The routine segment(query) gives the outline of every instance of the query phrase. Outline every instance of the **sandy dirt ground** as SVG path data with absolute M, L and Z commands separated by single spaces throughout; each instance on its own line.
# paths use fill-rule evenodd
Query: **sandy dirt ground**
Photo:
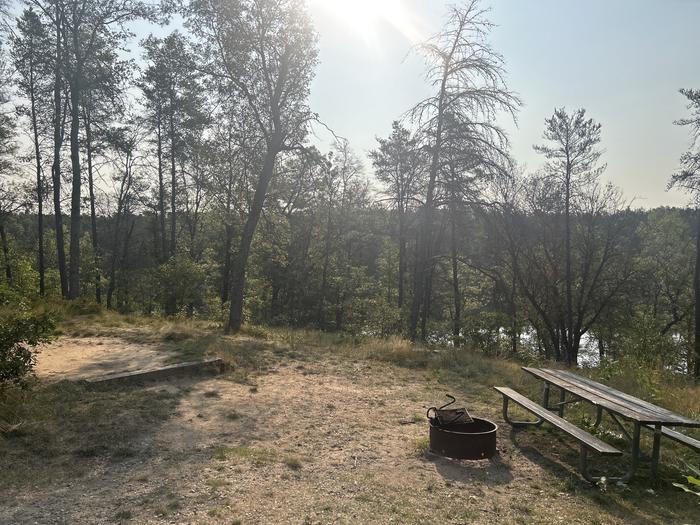
M 39 377 L 51 380 L 66 379 L 74 380 L 91 378 L 113 373 L 153 368 L 163 366 L 172 354 L 163 350 L 162 345 L 154 344 L 133 343 L 118 337 L 113 338 L 99 337 L 77 338 L 64 337 L 53 343 L 42 346 L 38 352 L 36 372 Z
M 459 395 L 474 414 L 490 418 L 500 424 L 498 454 L 492 461 L 456 461 L 424 453 L 428 422 L 421 418 L 427 407 L 442 401 L 446 387 L 425 374 L 384 364 L 329 357 L 325 361 L 284 358 L 244 384 L 225 376 L 180 380 L 143 387 L 151 396 L 169 396 L 173 404 L 166 420 L 131 438 L 121 459 L 96 455 L 88 459 L 79 476 L 36 481 L 31 487 L 5 494 L 0 503 L 0 524 L 41 524 L 126 523 L 149 524 L 366 524 L 373 523 L 528 524 L 532 523 L 599 524 L 632 524 L 690 523 L 688 511 L 656 508 L 651 494 L 647 505 L 637 506 L 636 500 L 611 499 L 583 482 L 576 472 L 577 450 L 556 435 L 542 431 L 523 431 L 514 435 L 501 419 L 498 395 L 486 399 L 468 391 Z M 62 341 L 41 355 L 41 375 L 103 372 L 104 359 L 94 348 L 105 348 L 118 365 L 149 366 L 159 359 L 147 348 L 126 348 L 116 353 L 111 340 Z M 117 421 L 129 414 L 110 414 L 103 417 Z

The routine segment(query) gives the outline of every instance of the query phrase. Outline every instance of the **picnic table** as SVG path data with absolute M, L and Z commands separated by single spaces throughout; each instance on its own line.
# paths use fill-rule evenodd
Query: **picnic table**
M 507 387 L 495 387 L 503 396 L 503 418 L 513 426 L 539 426 L 546 421 L 576 439 L 581 445 L 580 468 L 585 480 L 597 482 L 602 477 L 590 475 L 588 465 L 588 453 L 592 451 L 611 456 L 621 456 L 622 452 L 564 419 L 565 408 L 568 403 L 587 402 L 596 408 L 595 428 L 599 427 L 605 412 L 616 425 L 631 445 L 631 460 L 626 474 L 617 478 L 607 477 L 608 481 L 616 479 L 625 482 L 632 478 L 637 469 L 641 455 L 640 446 L 641 429 L 653 431 L 653 446 L 651 460 L 652 476 L 657 477 L 661 442 L 663 436 L 700 451 L 700 441 L 668 427 L 700 427 L 700 422 L 655 405 L 600 383 L 565 370 L 523 367 L 523 370 L 543 382 L 543 399 L 540 405 Z M 538 417 L 536 421 L 514 421 L 508 414 L 508 401 L 514 402 Z M 559 390 L 559 401 L 550 408 L 550 392 L 553 386 Z M 633 425 L 631 434 L 622 422 Z

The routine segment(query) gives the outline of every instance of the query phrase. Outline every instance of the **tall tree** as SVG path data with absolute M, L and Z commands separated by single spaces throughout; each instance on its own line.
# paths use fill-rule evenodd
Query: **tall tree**
M 677 125 L 690 127 L 692 140 L 689 150 L 680 157 L 681 166 L 680 170 L 672 175 L 669 186 L 681 188 L 691 193 L 695 202 L 698 225 L 696 241 L 696 253 L 693 285 L 694 301 L 694 350 L 695 356 L 693 370 L 693 374 L 696 378 L 700 377 L 700 146 L 700 97 L 700 90 L 688 89 L 681 89 L 680 92 L 687 98 L 690 116 L 676 121 Z
M 68 102 L 64 70 L 64 53 L 62 37 L 63 32 L 64 6 L 62 0 L 52 0 L 45 2 L 38 0 L 32 0 L 32 4 L 51 22 L 51 29 L 53 46 L 53 72 L 52 76 L 53 106 L 53 145 L 51 174 L 57 263 L 62 297 L 67 298 L 69 293 L 64 238 L 62 200 L 62 173 L 61 156 L 65 134 L 65 124 Z
M 408 268 L 407 253 L 409 212 L 418 205 L 425 171 L 425 155 L 417 138 L 411 136 L 410 132 L 398 122 L 393 122 L 391 135 L 387 139 L 377 138 L 379 145 L 377 149 L 370 152 L 370 156 L 377 178 L 385 187 L 384 192 L 392 206 L 396 210 L 398 231 L 397 236 L 399 249 L 398 258 L 398 290 L 397 305 L 399 309 L 403 307 L 406 293 L 405 288 Z
M 143 131 L 132 121 L 123 126 L 111 129 L 106 133 L 106 140 L 112 152 L 111 163 L 114 169 L 113 183 L 115 187 L 116 209 L 114 213 L 114 231 L 112 237 L 112 250 L 108 273 L 108 284 L 106 298 L 107 308 L 113 308 L 113 296 L 118 287 L 119 276 L 125 271 L 125 262 L 129 249 L 129 245 L 136 220 L 132 217 L 137 201 L 136 194 L 142 190 L 136 171 L 140 160 L 138 148 L 143 140 Z
M 585 109 L 578 109 L 571 115 L 563 108 L 557 108 L 552 117 L 545 120 L 545 131 L 543 137 L 548 143 L 541 145 L 535 145 L 534 150 L 546 157 L 545 173 L 548 178 L 561 192 L 563 200 L 564 223 L 565 293 L 565 329 L 562 333 L 565 359 L 568 365 L 576 364 L 578 350 L 578 342 L 575 335 L 574 288 L 575 284 L 572 266 L 572 208 L 574 199 L 597 181 L 605 166 L 597 166 L 602 152 L 598 148 L 601 138 L 601 125 L 592 119 L 586 119 Z
M 89 87 L 88 77 L 92 68 L 100 62 L 96 60 L 97 54 L 107 48 L 117 48 L 132 34 L 128 26 L 129 22 L 139 18 L 151 18 L 155 16 L 154 8 L 138 0 L 52 0 L 58 2 L 63 2 L 58 10 L 57 31 L 63 48 L 61 57 L 70 94 L 69 102 L 70 118 L 70 155 L 72 171 L 69 281 L 68 286 L 68 297 L 75 300 L 80 294 L 81 193 L 82 185 L 80 134 L 81 135 L 81 113 L 86 92 Z
M 107 136 L 110 125 L 124 114 L 124 96 L 131 71 L 129 62 L 120 59 L 110 40 L 99 39 L 85 73 L 85 86 L 82 104 L 82 117 L 84 127 L 83 146 L 87 168 L 87 178 L 90 213 L 90 231 L 94 260 L 95 301 L 100 305 L 102 301 L 102 248 L 98 239 L 96 189 L 95 179 L 97 172 L 96 159 L 107 147 Z
M 49 131 L 52 116 L 51 95 L 51 75 L 53 68 L 52 43 L 47 25 L 32 8 L 27 8 L 17 20 L 17 32 L 11 36 L 12 56 L 17 74 L 17 83 L 20 94 L 28 100 L 28 107 L 21 108 L 28 118 L 30 124 L 35 164 L 38 244 L 37 257 L 37 265 L 39 277 L 39 293 L 43 296 L 45 292 L 44 215 L 45 190 L 46 186 L 42 160 L 42 138 Z
M 419 124 L 427 140 L 430 157 L 429 170 L 424 202 L 420 212 L 420 224 L 416 250 L 416 265 L 409 326 L 410 339 L 416 341 L 418 322 L 422 315 L 424 325 L 427 315 L 433 270 L 433 226 L 439 175 L 444 161 L 444 139 L 450 125 L 459 127 L 462 133 L 473 141 L 503 150 L 507 144 L 506 134 L 495 122 L 497 112 L 505 111 L 514 116 L 520 100 L 507 89 L 504 79 L 504 59 L 487 43 L 487 37 L 493 24 L 486 17 L 486 11 L 480 7 L 478 0 L 470 0 L 463 6 L 450 7 L 448 20 L 442 31 L 421 46 L 428 64 L 427 77 L 435 91 L 433 95 L 422 101 L 411 110 L 411 115 Z
M 212 211 L 219 221 L 223 231 L 221 262 L 221 280 L 220 297 L 222 305 L 227 303 L 229 298 L 231 273 L 233 261 L 232 252 L 236 233 L 245 213 L 245 192 L 248 186 L 248 177 L 251 165 L 255 163 L 253 159 L 257 152 L 248 147 L 246 131 L 253 123 L 245 121 L 245 116 L 239 114 L 235 105 L 228 99 L 221 104 L 221 109 L 213 119 L 213 135 L 210 146 L 213 150 L 213 169 L 208 183 L 211 199 Z
M 148 65 L 140 81 L 140 86 L 144 93 L 147 111 L 147 120 L 155 135 L 158 181 L 158 206 L 160 218 L 161 249 L 165 258 L 166 250 L 170 257 L 175 256 L 177 249 L 178 181 L 184 177 L 177 167 L 182 166 L 194 142 L 199 140 L 205 119 L 203 110 L 202 87 L 199 83 L 195 58 L 188 46 L 187 38 L 176 31 L 162 39 L 151 36 L 144 41 L 145 57 Z M 166 221 L 165 213 L 166 189 L 165 178 L 166 164 L 170 168 L 170 220 L 169 243 L 166 239 L 165 225 Z
M 190 6 L 189 26 L 202 41 L 204 51 L 202 59 L 210 58 L 204 66 L 211 78 L 219 83 L 223 90 L 240 97 L 240 101 L 251 113 L 256 124 L 255 131 L 257 142 L 254 147 L 263 148 L 264 154 L 248 215 L 243 229 L 232 277 L 232 294 L 227 331 L 237 332 L 242 325 L 247 265 L 253 238 L 266 198 L 269 186 L 275 174 L 275 165 L 278 155 L 284 151 L 299 147 L 306 138 L 308 124 L 315 117 L 306 104 L 317 60 L 316 38 L 305 3 L 301 0 L 243 0 L 239 2 L 221 2 L 214 0 L 194 0 Z
M 9 107 L 10 95 L 7 90 L 10 72 L 7 61 L 7 56 L 4 49 L 0 48 L 0 246 L 3 252 L 5 275 L 8 282 L 12 283 L 13 279 L 6 227 L 6 222 L 9 217 L 20 209 L 22 203 L 21 194 L 17 185 L 12 179 L 12 170 L 14 163 L 14 154 L 17 148 L 15 137 L 15 111 Z

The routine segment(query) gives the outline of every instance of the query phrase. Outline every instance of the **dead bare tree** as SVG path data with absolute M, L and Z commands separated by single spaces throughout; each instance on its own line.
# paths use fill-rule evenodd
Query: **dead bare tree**
M 431 285 L 433 241 L 432 235 L 438 179 L 444 159 L 445 138 L 450 122 L 459 127 L 462 134 L 471 141 L 505 150 L 508 138 L 495 121 L 498 112 L 505 111 L 514 118 L 520 101 L 506 86 L 504 60 L 486 41 L 493 24 L 486 17 L 486 10 L 481 8 L 478 0 L 471 0 L 463 6 L 451 8 L 444 29 L 420 47 L 427 60 L 427 78 L 436 93 L 419 103 L 408 114 L 417 123 L 427 140 L 427 148 L 430 154 L 430 165 L 424 203 L 420 212 L 420 223 L 416 251 L 416 264 L 409 327 L 409 335 L 412 341 L 416 341 L 418 323 L 421 316 L 425 325 Z

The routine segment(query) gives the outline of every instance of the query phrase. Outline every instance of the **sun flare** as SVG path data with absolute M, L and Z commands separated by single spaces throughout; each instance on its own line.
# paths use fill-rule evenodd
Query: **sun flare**
M 392 27 L 410 41 L 415 42 L 421 40 L 421 35 L 415 18 L 402 0 L 311 0 L 313 4 L 317 5 L 341 21 L 369 45 L 374 44 L 380 32 L 388 26 Z

